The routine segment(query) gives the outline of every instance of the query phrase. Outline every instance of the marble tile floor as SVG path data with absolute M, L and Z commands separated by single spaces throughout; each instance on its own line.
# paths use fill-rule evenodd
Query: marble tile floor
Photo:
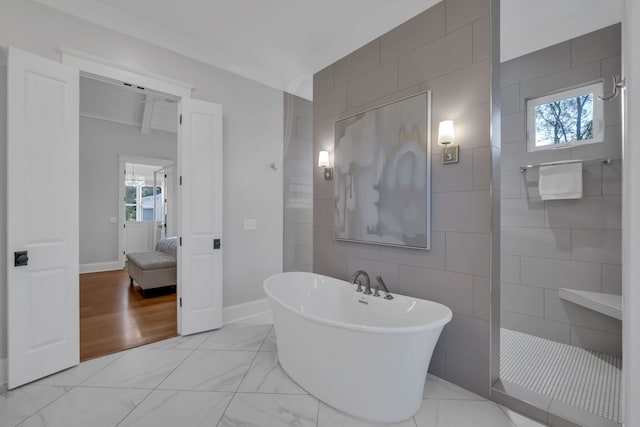
M 319 401 L 293 382 L 279 366 L 270 316 L 266 315 L 229 325 L 220 330 L 187 337 L 178 337 L 81 363 L 76 367 L 0 395 L 0 426 L 83 427 L 120 426 L 216 426 L 220 427 L 249 426 L 269 427 L 290 426 L 306 427 L 367 426 L 375 425 L 351 417 Z M 427 427 L 538 427 L 542 425 L 430 374 L 425 385 L 423 405 L 415 416 L 396 426 Z

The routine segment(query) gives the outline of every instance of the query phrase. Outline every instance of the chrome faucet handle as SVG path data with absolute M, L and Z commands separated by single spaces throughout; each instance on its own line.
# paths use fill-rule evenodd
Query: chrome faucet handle
M 352 284 L 358 284 L 358 286 L 356 290 L 358 292 L 363 292 L 362 286 L 362 282 L 358 280 L 359 276 L 363 275 L 365 277 L 366 281 L 364 294 L 369 295 L 371 294 L 370 285 L 369 274 L 362 270 L 357 270 L 353 275 L 351 281 Z
M 375 287 L 376 292 L 373 296 L 379 296 L 378 288 L 379 289 L 380 287 L 384 291 L 386 295 L 385 295 L 384 299 L 390 300 L 394 298 L 388 290 L 388 289 L 381 276 L 376 276 L 376 282 L 377 280 L 376 289 Z

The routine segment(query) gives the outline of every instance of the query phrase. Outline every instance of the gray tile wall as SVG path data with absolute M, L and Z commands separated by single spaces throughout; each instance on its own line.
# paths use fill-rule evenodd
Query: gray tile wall
M 501 195 L 501 326 L 557 341 L 615 355 L 621 355 L 621 323 L 616 320 L 558 298 L 557 290 L 561 287 L 621 294 L 621 140 L 619 99 L 605 104 L 605 143 L 572 149 L 527 153 L 525 137 L 525 99 L 605 78 L 605 92 L 609 91 L 611 74 L 620 74 L 620 25 L 615 25 L 503 63 L 501 69 L 502 148 L 501 169 L 502 180 Z M 615 159 L 612 165 L 585 165 L 583 172 L 584 197 L 580 200 L 542 201 L 538 195 L 538 170 L 530 170 L 523 174 L 517 169 L 520 165 L 567 159 L 583 159 L 609 157 Z
M 435 373 L 487 397 L 490 386 L 489 362 L 490 354 L 489 321 L 490 317 L 491 183 L 491 82 L 489 0 L 445 0 L 314 75 L 314 165 L 320 150 L 333 152 L 335 120 L 425 90 L 432 91 L 433 156 L 432 161 L 432 250 L 426 251 L 336 241 L 333 237 L 333 182 L 324 180 L 320 169 L 314 166 L 314 271 L 346 280 L 358 269 L 382 275 L 392 291 L 445 303 L 454 311 L 454 319 L 445 329 L 434 354 L 430 368 Z M 460 164 L 442 166 L 436 141 L 438 122 L 445 119 L 454 119 L 460 150 Z
M 283 261 L 283 271 L 312 271 L 313 261 L 313 196 L 312 192 L 313 184 L 312 146 L 313 130 L 313 102 L 288 93 L 284 93 L 284 123 L 283 184 L 284 188 L 283 201 L 284 228 Z

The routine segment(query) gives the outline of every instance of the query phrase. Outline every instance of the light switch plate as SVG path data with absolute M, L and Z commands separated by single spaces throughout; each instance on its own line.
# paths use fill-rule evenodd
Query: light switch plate
M 109 217 L 109 223 L 114 224 L 116 224 L 118 222 L 117 217 Z
M 244 219 L 243 223 L 244 229 L 245 230 L 256 230 L 257 228 L 257 220 L 255 219 Z

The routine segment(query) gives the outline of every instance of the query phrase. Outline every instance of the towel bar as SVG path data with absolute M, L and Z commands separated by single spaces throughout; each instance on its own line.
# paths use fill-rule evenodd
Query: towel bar
M 549 166 L 565 164 L 578 163 L 595 163 L 597 162 L 605 164 L 610 164 L 613 160 L 610 158 L 604 158 L 600 159 L 591 159 L 585 160 L 579 159 L 573 160 L 561 161 L 528 165 L 521 166 L 520 171 L 524 173 L 527 169 L 538 168 L 541 166 Z

